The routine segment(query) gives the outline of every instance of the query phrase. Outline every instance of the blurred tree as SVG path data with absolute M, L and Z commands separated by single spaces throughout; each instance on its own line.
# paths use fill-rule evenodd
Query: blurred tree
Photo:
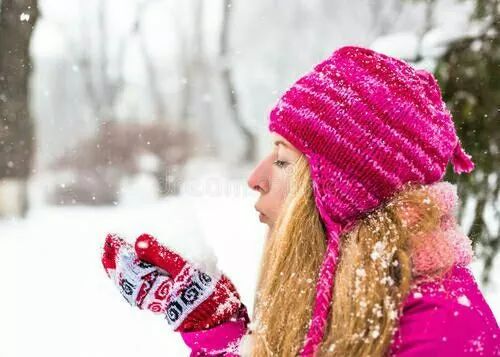
M 15 180 L 19 188 L 18 204 L 19 208 L 17 214 L 24 216 L 28 209 L 27 186 L 27 180 L 30 175 L 32 168 L 34 140 L 34 125 L 30 114 L 28 93 L 29 83 L 29 77 L 32 67 L 29 51 L 31 37 L 38 15 L 37 0 L 1 0 L 0 5 L 0 118 L 1 122 L 0 131 L 0 180 Z
M 499 234 L 500 208 L 498 175 L 500 171 L 500 157 L 499 153 L 500 133 L 500 2 L 496 0 L 476 0 L 475 7 L 472 19 L 476 21 L 481 29 L 474 35 L 465 37 L 451 42 L 443 56 L 439 59 L 435 73 L 442 89 L 444 98 L 453 115 L 459 136 L 466 151 L 471 154 L 477 168 L 469 175 L 457 176 L 449 169 L 445 178 L 450 181 L 459 180 L 459 195 L 463 201 L 460 214 L 462 218 L 464 206 L 470 196 L 476 200 L 473 222 L 469 233 L 475 245 L 476 254 L 484 261 L 482 280 L 487 284 L 494 259 L 498 252 L 500 240 Z
M 86 101 L 90 108 L 97 127 L 106 121 L 117 118 L 116 107 L 117 102 L 125 87 L 124 65 L 128 49 L 134 38 L 140 30 L 140 18 L 149 2 L 139 4 L 131 29 L 117 39 L 112 38 L 113 41 L 117 41 L 116 54 L 110 52 L 110 28 L 109 24 L 110 12 L 109 3 L 105 1 L 98 1 L 94 4 L 83 2 L 78 2 L 82 14 L 78 19 L 80 23 L 76 28 L 80 31 L 80 38 L 72 36 L 71 32 L 67 31 L 64 24 L 50 19 L 52 25 L 59 29 L 67 47 L 66 51 L 74 67 L 81 76 L 86 97 Z M 93 10 L 92 19 L 87 16 L 89 8 Z M 96 35 L 91 31 L 96 31 Z
M 69 204 L 108 205 L 119 201 L 119 187 L 123 178 L 141 173 L 151 174 L 157 182 L 159 196 L 173 195 L 178 194 L 182 180 L 182 172 L 183 166 L 192 152 L 196 139 L 194 135 L 181 128 L 177 128 L 163 121 L 156 121 L 147 123 L 129 122 L 119 122 L 114 119 L 103 123 L 97 134 L 76 143 L 72 150 L 68 151 L 53 162 L 51 168 L 61 174 L 62 178 L 57 180 L 58 183 L 51 193 L 49 200 L 53 203 L 62 205 Z
M 82 74 L 89 103 L 93 111 L 98 124 L 102 124 L 111 118 L 115 119 L 115 107 L 116 101 L 124 86 L 124 76 L 123 71 L 125 56 L 130 36 L 123 37 L 119 45 L 118 54 L 113 58 L 109 55 L 108 28 L 109 4 L 105 1 L 97 1 L 97 25 L 98 35 L 97 45 L 99 49 L 98 56 L 93 56 L 89 48 L 92 48 L 95 37 L 91 36 L 87 25 L 82 25 L 82 34 L 85 38 L 85 46 L 79 49 L 78 53 L 73 53 L 76 59 L 80 73 Z M 82 15 L 82 22 L 85 21 Z
M 230 114 L 233 121 L 241 132 L 244 138 L 246 145 L 244 154 L 242 159 L 246 162 L 253 162 L 256 157 L 256 139 L 254 134 L 243 122 L 238 106 L 238 98 L 232 72 L 232 68 L 229 59 L 229 41 L 230 27 L 229 27 L 231 19 L 233 2 L 232 0 L 223 0 L 223 8 L 222 27 L 220 37 L 220 43 L 219 54 L 222 65 L 222 69 L 221 74 L 223 83 L 225 87 L 226 94 L 230 110 Z
M 178 37 L 178 53 L 177 60 L 182 78 L 179 118 L 185 127 L 196 130 L 203 134 L 203 151 L 206 155 L 215 156 L 219 154 L 216 134 L 215 115 L 216 103 L 214 103 L 214 82 L 212 78 L 218 75 L 214 62 L 211 58 L 207 47 L 208 43 L 209 33 L 206 28 L 205 16 L 210 4 L 202 0 L 183 1 L 189 15 L 185 17 L 174 15 L 174 27 Z
M 159 0 L 149 0 L 144 2 L 139 2 L 137 5 L 136 16 L 133 23 L 132 32 L 137 38 L 141 51 L 145 67 L 148 86 L 150 90 L 152 100 L 154 108 L 154 120 L 165 120 L 170 117 L 160 86 L 158 77 L 153 60 L 149 52 L 149 51 L 144 33 L 142 32 L 144 15 L 150 5 Z

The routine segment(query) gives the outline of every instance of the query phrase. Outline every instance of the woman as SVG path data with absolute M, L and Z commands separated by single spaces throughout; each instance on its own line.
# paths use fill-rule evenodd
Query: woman
M 296 82 L 280 99 L 270 114 L 269 128 L 276 142 L 271 153 L 260 162 L 248 179 L 249 186 L 262 194 L 254 207 L 261 212 L 260 219 L 269 226 L 269 237 L 265 246 L 251 324 L 234 286 L 226 276 L 217 270 L 209 272 L 194 266 L 146 234 L 138 238 L 134 249 L 118 237 L 108 236 L 103 261 L 107 272 L 131 304 L 163 314 L 172 328 L 180 332 L 194 355 L 356 356 L 485 355 L 500 355 L 498 325 L 467 266 L 473 257 L 470 242 L 456 223 L 457 199 L 456 186 L 442 180 L 450 159 L 455 173 L 470 172 L 475 166 L 461 146 L 450 114 L 442 100 L 437 82 L 429 72 L 415 69 L 403 61 L 361 47 L 347 46 L 339 49 Z

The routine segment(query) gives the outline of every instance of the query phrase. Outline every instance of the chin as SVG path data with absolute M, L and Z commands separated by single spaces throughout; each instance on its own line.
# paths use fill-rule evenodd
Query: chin
M 266 240 L 269 240 L 271 235 L 272 230 L 272 226 L 268 225 L 267 224 L 268 228 L 265 236 Z

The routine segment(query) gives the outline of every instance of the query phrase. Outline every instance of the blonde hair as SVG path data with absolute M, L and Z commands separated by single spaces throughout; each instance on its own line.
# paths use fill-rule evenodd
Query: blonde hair
M 329 316 L 325 335 L 317 354 L 323 356 L 382 356 L 387 352 L 396 327 L 401 305 L 409 290 L 411 280 L 410 237 L 428 232 L 439 224 L 439 208 L 429 197 L 423 185 L 407 184 L 383 205 L 361 218 L 353 229 L 341 236 L 341 250 L 335 278 L 332 307 Z M 255 298 L 251 348 L 251 356 L 295 356 L 299 354 L 310 320 L 314 301 L 316 282 L 326 247 L 325 230 L 315 204 L 307 159 L 302 155 L 294 166 L 290 181 L 290 189 L 278 218 L 265 244 Z M 405 218 L 405 214 L 409 209 L 414 213 L 411 221 Z

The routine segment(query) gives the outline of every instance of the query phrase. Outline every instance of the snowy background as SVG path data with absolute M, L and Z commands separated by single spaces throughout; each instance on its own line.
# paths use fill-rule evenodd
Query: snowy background
M 259 221 L 253 206 L 259 195 L 247 188 L 246 179 L 256 162 L 271 147 L 267 129 L 267 114 L 283 90 L 313 65 L 342 45 L 364 45 L 413 62 L 416 66 L 432 70 L 448 41 L 478 31 L 477 26 L 468 22 L 474 2 L 445 0 L 434 2 L 431 19 L 423 2 L 392 0 L 280 1 L 258 0 L 233 2 L 228 54 L 220 55 L 219 48 L 224 1 L 181 0 L 64 0 L 38 0 L 40 15 L 33 33 L 30 51 L 34 65 L 30 85 L 30 101 L 37 134 L 34 167 L 28 183 L 29 210 L 24 218 L 17 217 L 15 201 L 18 189 L 14 182 L 0 187 L 0 267 L 2 282 L 0 298 L 0 356 L 187 356 L 189 352 L 179 335 L 171 331 L 165 321 L 151 313 L 130 308 L 106 276 L 100 262 L 102 245 L 107 232 L 116 232 L 132 242 L 140 233 L 151 233 L 192 260 L 216 259 L 219 266 L 235 284 L 251 314 L 258 270 L 266 229 Z M 75 144 L 98 135 L 104 118 L 119 123 L 148 123 L 156 119 L 189 127 L 199 138 L 189 156 L 183 161 L 178 193 L 170 195 L 158 195 L 158 183 L 150 172 L 157 170 L 159 159 L 140 153 L 136 169 L 119 176 L 112 200 L 106 204 L 85 204 L 74 199 L 66 201 L 55 194 L 83 177 L 72 165 L 52 166 L 60 156 L 76 154 Z M 500 263 L 497 258 L 488 286 L 480 287 L 496 316 L 500 320 Z M 238 94 L 238 122 L 229 108 L 226 83 L 219 77 L 227 64 L 231 68 L 233 91 Z M 253 135 L 256 154 L 252 160 L 243 160 L 247 140 L 242 125 Z M 464 228 L 471 224 L 473 205 L 461 217 Z M 479 279 L 481 273 L 481 261 L 475 261 L 472 268 Z

